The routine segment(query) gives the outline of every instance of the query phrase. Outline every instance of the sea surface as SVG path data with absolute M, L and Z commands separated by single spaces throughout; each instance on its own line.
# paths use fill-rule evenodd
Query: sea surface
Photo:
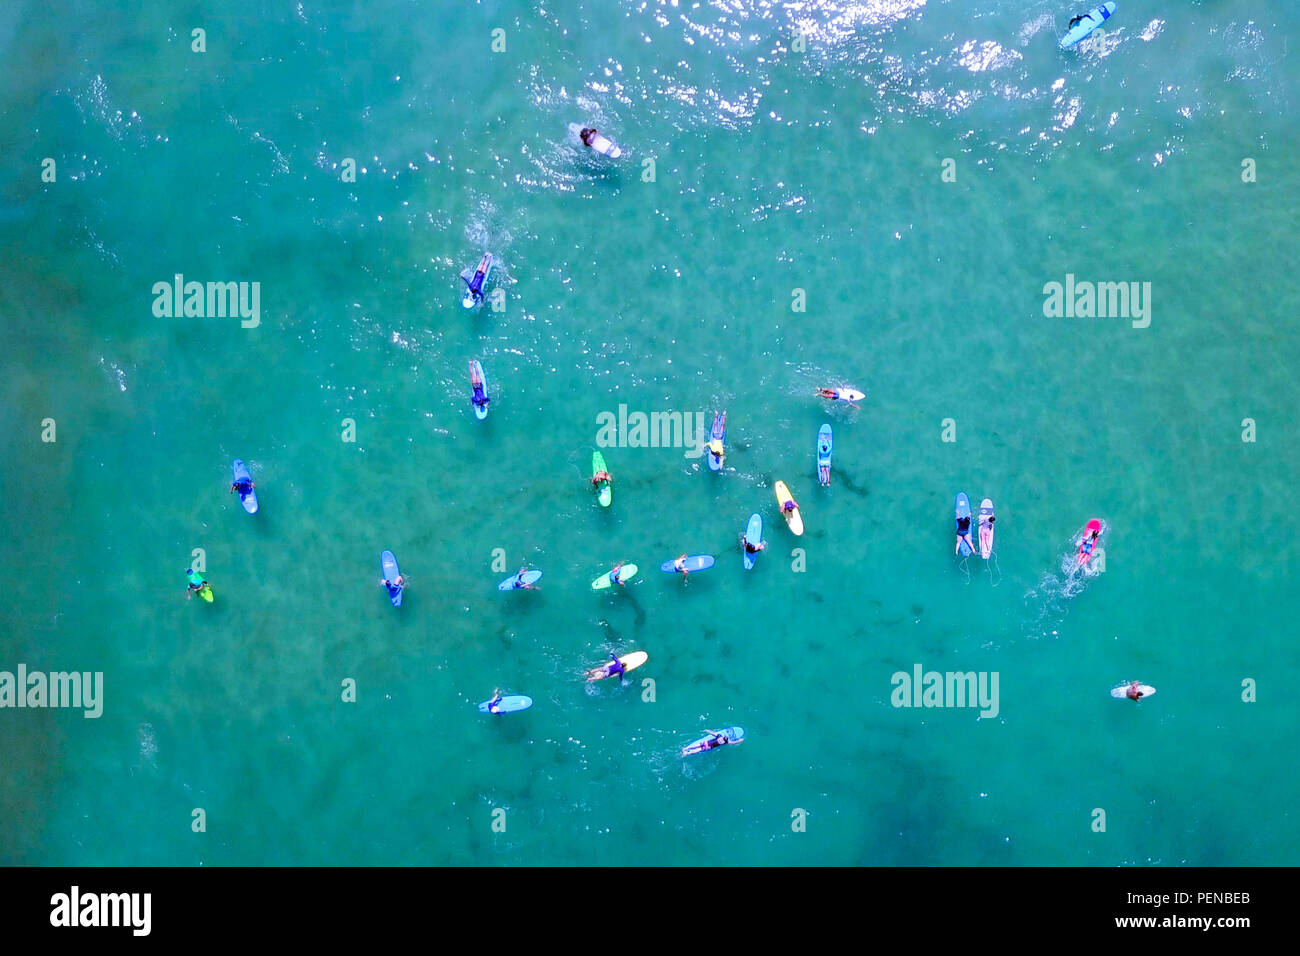
M 103 672 L 103 716 L 72 709 L 0 709 L 0 863 L 60 865 L 1293 865 L 1299 863 L 1295 485 L 1300 478 L 1297 62 L 1300 4 L 1123 0 L 1098 45 L 1060 52 L 1069 4 L 1007 0 L 453 2 L 11 2 L 0 9 L 0 576 L 0 670 Z M 689 447 L 602 447 L 616 484 L 608 511 L 586 485 L 601 415 L 728 412 L 726 472 L 713 475 Z M 997 708 L 894 707 L 894 674 L 922 670 L 997 675 Z M 257 327 L 230 316 L 158 316 L 154 284 L 184 281 L 258 283 Z M 1045 285 L 1137 282 L 1146 317 L 1045 315 Z M 959 491 L 997 505 L 995 561 L 953 556 L 953 499 Z M 463 310 L 459 275 L 490 249 L 498 304 Z M 1093 516 L 1107 522 L 1102 572 L 1072 573 L 1074 538 Z M 641 648 L 650 659 L 622 685 L 581 679 L 601 658 Z M 685 742 L 731 724 L 746 729 L 745 745 L 682 759 Z M 228 490 L 232 458 L 252 468 L 262 509 L 250 518 Z M 605 162 L 571 140 L 567 124 L 595 125 L 627 150 Z M 400 610 L 378 586 L 380 550 L 394 550 L 409 584 Z M 737 538 L 751 512 L 763 515 L 768 550 L 745 572 Z M 833 483 L 817 487 L 813 443 L 823 421 L 835 428 Z M 496 688 L 533 697 L 531 711 L 489 718 L 475 709 Z M 681 552 L 715 554 L 718 564 L 684 582 L 657 569 Z M 790 485 L 808 529 L 795 539 L 776 513 L 774 481 Z M 484 423 L 471 414 L 469 359 L 485 365 L 493 403 Z M 525 562 L 544 571 L 538 592 L 501 594 L 495 585 Z M 589 587 L 619 559 L 642 569 L 619 594 Z M 199 555 L 216 601 L 187 600 L 185 570 Z M 818 400 L 821 385 L 861 388 L 860 409 Z M 1130 677 L 1159 690 L 1138 704 L 1108 694 Z

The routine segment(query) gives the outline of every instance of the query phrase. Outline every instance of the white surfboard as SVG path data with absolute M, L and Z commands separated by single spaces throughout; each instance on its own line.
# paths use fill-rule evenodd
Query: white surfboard
M 994 533 L 994 523 L 990 520 L 996 517 L 991 499 L 986 498 L 981 501 L 978 518 L 978 537 L 981 557 L 985 559 L 990 558 L 993 549 Z

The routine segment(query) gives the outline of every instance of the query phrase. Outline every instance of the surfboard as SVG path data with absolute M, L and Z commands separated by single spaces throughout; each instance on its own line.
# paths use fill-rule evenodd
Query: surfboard
M 785 483 L 779 480 L 774 483 L 774 491 L 783 517 L 792 533 L 797 536 L 801 536 L 804 531 L 804 525 L 798 506 L 791 512 L 785 512 L 784 507 L 786 501 L 794 501 L 793 497 Z
M 832 429 L 830 423 L 825 423 L 819 428 L 816 450 L 817 467 L 819 482 L 824 487 L 829 486 L 832 462 L 833 440 Z
M 381 553 L 381 570 L 384 581 L 394 582 L 401 574 L 395 557 L 391 551 L 386 550 Z M 389 588 L 389 596 L 393 607 L 399 607 L 402 603 L 404 586 L 396 588 L 396 594 Z
M 601 507 L 609 507 L 612 502 L 612 489 L 610 481 L 602 481 L 598 488 L 598 499 Z M 601 452 L 597 450 L 592 453 L 592 477 L 602 471 L 608 471 L 605 461 Z
M 1106 2 L 1093 9 L 1078 23 L 1067 31 L 1060 39 L 1060 49 L 1066 49 L 1076 44 L 1094 31 L 1113 15 L 1117 5 L 1113 2 Z
M 645 664 L 648 659 L 648 653 L 641 651 L 636 651 L 619 657 L 619 661 L 623 664 L 625 671 L 631 671 Z M 586 680 L 590 682 L 604 679 L 610 676 L 609 671 L 610 662 L 587 671 Z
M 685 746 L 682 751 L 683 756 L 701 753 L 709 749 L 722 749 L 718 747 L 708 748 L 704 746 L 712 739 L 712 735 L 707 735 Z M 728 746 L 744 743 L 744 729 L 739 727 L 725 728 L 722 732 L 728 739 L 729 743 L 722 746 Z
M 619 579 L 620 583 L 625 583 L 633 578 L 639 570 L 637 565 L 630 563 L 625 563 L 619 571 Z M 612 571 L 603 575 L 591 583 L 594 590 L 601 590 L 616 586 L 610 578 Z
M 995 517 L 994 507 L 991 499 L 986 498 L 981 501 L 978 519 L 978 539 L 982 558 L 987 559 L 992 555 L 994 535 L 994 524 L 989 520 Z
M 968 499 L 965 493 L 958 493 L 955 504 L 955 529 L 961 518 L 970 518 L 971 512 Z M 959 552 L 962 557 L 966 557 L 973 553 L 971 545 L 967 543 L 967 538 L 963 538 L 958 541 L 958 546 Z
M 477 418 L 482 421 L 487 417 L 489 409 L 487 405 L 480 405 L 473 403 L 473 391 L 476 387 L 481 388 L 484 398 L 489 398 L 485 374 L 481 364 L 478 360 L 470 360 L 469 365 L 469 372 L 472 391 L 472 407 Z
M 714 556 L 697 554 L 687 556 L 684 561 L 687 572 L 694 572 L 710 568 L 715 564 Z M 661 571 L 667 573 L 680 573 L 674 566 L 674 559 L 661 563 Z
M 206 584 L 201 587 L 198 593 L 203 600 L 209 603 L 212 603 L 214 599 L 214 593 L 212 587 Z
M 251 488 L 248 493 L 238 493 L 245 512 L 251 514 L 257 513 L 259 506 L 255 488 Z M 232 464 L 232 483 L 238 483 L 242 478 L 251 481 L 251 476 L 244 462 L 239 459 L 235 459 Z
M 522 576 L 523 584 L 528 585 L 535 584 L 542 576 L 541 570 L 528 570 Z M 516 589 L 515 584 L 518 575 L 513 575 L 498 584 L 499 591 L 510 591 L 518 589 L 524 589 L 522 586 Z
M 498 709 L 495 713 L 506 713 L 522 711 L 531 707 L 533 703 L 532 698 L 522 695 L 502 696 L 498 704 Z M 482 702 L 477 706 L 481 713 L 493 713 L 488 707 L 490 700 Z
M 1127 694 L 1129 686 L 1128 682 L 1113 688 L 1110 692 L 1110 697 L 1118 699 L 1127 699 Z M 1139 689 L 1142 699 L 1152 696 L 1156 693 L 1156 688 L 1143 684 L 1139 684 Z
M 750 514 L 744 536 L 747 542 L 757 545 L 762 541 L 762 532 L 763 528 L 761 516 L 757 514 Z M 752 569 L 760 552 L 749 553 L 742 545 L 742 552 L 745 570 Z

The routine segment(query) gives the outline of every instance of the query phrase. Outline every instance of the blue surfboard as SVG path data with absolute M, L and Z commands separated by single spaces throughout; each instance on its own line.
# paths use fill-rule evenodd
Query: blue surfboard
M 959 493 L 956 498 L 955 507 L 955 530 L 961 518 L 971 518 L 971 511 L 969 501 L 965 493 Z M 975 530 L 971 527 L 966 538 L 962 538 L 959 542 L 960 553 L 963 558 L 973 553 L 973 548 L 968 544 L 969 532 Z
M 745 533 L 745 540 L 752 544 L 759 544 L 762 540 L 762 517 L 756 513 L 750 516 Z M 753 568 L 759 552 L 750 553 L 742 547 L 744 566 L 747 570 Z
M 381 572 L 385 581 L 392 582 L 401 576 L 399 567 L 392 551 L 384 550 L 381 555 Z M 404 586 L 395 587 L 391 586 L 387 588 L 392 605 L 397 608 L 402 605 Z
M 533 703 L 532 698 L 522 695 L 503 696 L 498 704 L 498 708 L 495 713 L 507 713 L 525 710 L 531 707 Z M 481 702 L 478 706 L 479 711 L 483 713 L 494 713 L 488 709 L 490 701 Z
M 710 555 L 687 555 L 684 562 L 687 572 L 694 572 L 710 568 L 714 565 L 715 559 Z M 673 559 L 661 564 L 661 571 L 667 573 L 681 573 L 676 570 Z
M 258 501 L 255 490 L 251 487 L 247 493 L 240 492 L 239 496 L 245 511 L 250 514 L 255 514 L 258 510 Z M 251 481 L 251 476 L 244 462 L 239 459 L 235 459 L 232 464 L 232 483 L 237 483 L 243 480 Z
M 541 570 L 528 570 L 522 576 L 522 584 L 516 588 L 516 581 L 521 577 L 518 575 L 513 575 L 501 582 L 498 586 L 499 591 L 509 591 L 519 589 L 523 589 L 523 585 L 535 584 L 542 576 Z
M 833 440 L 832 429 L 830 423 L 824 423 L 819 430 L 816 451 L 819 483 L 823 486 L 829 486 L 832 461 Z
M 1082 20 L 1074 26 L 1070 28 L 1060 40 L 1060 49 L 1066 49 L 1078 43 L 1092 33 L 1114 14 L 1116 7 L 1115 2 L 1106 2 L 1095 8 L 1083 16 Z

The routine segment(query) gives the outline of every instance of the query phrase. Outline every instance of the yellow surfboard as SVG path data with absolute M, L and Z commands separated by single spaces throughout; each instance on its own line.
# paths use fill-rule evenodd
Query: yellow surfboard
M 198 593 L 205 601 L 211 603 L 214 599 L 214 594 L 210 585 L 204 585 Z
M 793 534 L 800 537 L 804 531 L 804 526 L 800 512 L 797 506 L 792 512 L 785 512 L 784 507 L 786 502 L 794 500 L 786 484 L 782 481 L 776 481 L 774 487 L 775 494 L 783 516 Z

